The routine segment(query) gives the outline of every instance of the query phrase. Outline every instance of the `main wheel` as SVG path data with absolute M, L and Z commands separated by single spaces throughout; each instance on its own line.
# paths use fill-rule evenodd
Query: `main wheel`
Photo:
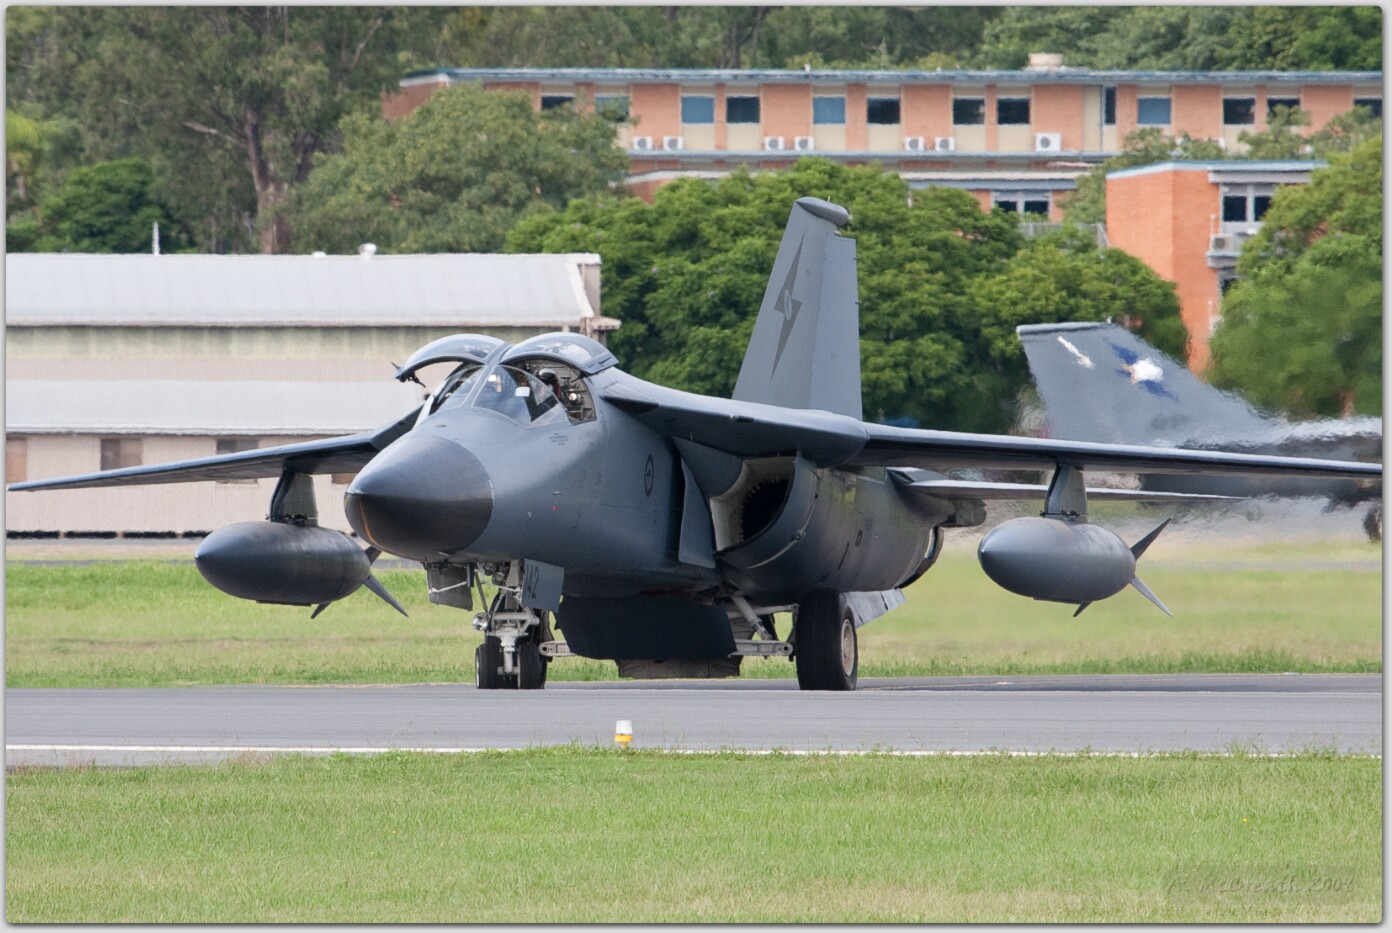
M 545 660 L 539 651 L 539 643 L 531 639 L 523 641 L 519 640 L 516 645 L 517 687 L 524 690 L 540 689 L 544 686 L 546 675 L 546 667 Z
M 794 628 L 795 658 L 798 682 L 801 689 L 850 691 L 856 688 L 858 673 L 858 646 L 854 613 L 838 592 L 817 589 L 798 606 Z
M 1363 527 L 1370 542 L 1381 542 L 1383 531 L 1383 510 L 1381 502 L 1376 502 L 1365 515 L 1363 522 Z
M 492 636 L 485 636 L 483 643 L 476 648 L 476 684 L 479 689 L 509 689 L 517 686 L 516 674 L 508 675 L 503 671 L 504 661 L 501 640 Z

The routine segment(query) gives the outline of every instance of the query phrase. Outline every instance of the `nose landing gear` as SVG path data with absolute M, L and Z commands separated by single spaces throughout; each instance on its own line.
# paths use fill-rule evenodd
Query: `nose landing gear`
M 535 611 L 521 605 L 511 588 L 501 587 L 486 611 L 476 616 L 472 625 L 484 634 L 484 641 L 476 650 L 476 684 L 479 689 L 540 689 L 544 686 L 550 658 L 542 655 L 540 645 L 552 638 L 547 613 Z

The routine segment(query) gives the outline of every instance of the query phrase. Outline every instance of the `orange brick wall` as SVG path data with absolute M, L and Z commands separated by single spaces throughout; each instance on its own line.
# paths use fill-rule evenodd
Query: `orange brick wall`
M 1189 365 L 1196 373 L 1204 370 L 1209 360 L 1208 342 L 1212 312 L 1217 309 L 1219 296 L 1216 272 L 1208 267 L 1207 256 L 1212 215 L 1219 211 L 1219 187 L 1209 181 L 1208 171 L 1169 171 L 1110 179 L 1107 184 L 1107 231 L 1110 245 L 1136 256 L 1162 277 L 1175 283 L 1182 318 L 1189 333 Z
M 784 136 L 786 145 L 791 146 L 794 137 L 811 135 L 812 129 L 812 87 L 806 84 L 799 85 L 770 84 L 763 86 L 761 94 L 761 118 L 763 136 Z
M 948 85 L 908 85 L 903 87 L 901 94 L 901 116 L 902 132 L 905 137 L 922 135 L 930 146 L 935 136 L 952 136 L 951 107 L 952 91 Z
M 672 84 L 633 84 L 630 89 L 630 113 L 639 118 L 633 131 L 635 135 L 651 136 L 660 142 L 660 138 L 665 135 L 680 135 L 680 87 Z
M 1116 90 L 1116 120 L 1117 144 L 1119 148 L 1127 135 L 1137 129 L 1136 115 L 1138 94 L 1135 85 L 1117 85 Z
M 429 97 L 448 86 L 444 84 L 434 83 L 415 85 L 393 92 L 381 94 L 383 118 L 390 120 L 405 116 L 425 102 Z
M 1223 137 L 1222 112 L 1222 89 L 1215 86 L 1197 86 L 1175 85 L 1171 90 L 1171 134 L 1178 137 L 1186 133 L 1195 138 L 1219 138 Z
M 868 95 L 864 84 L 852 84 L 847 86 L 846 99 L 846 121 L 847 149 L 853 151 L 865 151 L 868 146 L 868 133 L 866 119 L 866 103 Z
M 1083 150 L 1084 88 L 1077 86 L 1057 86 L 1041 85 L 1034 88 L 1031 106 L 1031 121 L 1035 132 L 1056 132 L 1061 134 L 1061 145 L 1064 150 Z
M 1302 108 L 1310 114 L 1312 124 L 1305 129 L 1307 133 L 1322 127 L 1334 116 L 1351 110 L 1353 106 L 1353 89 L 1349 86 L 1306 86 L 1302 93 Z

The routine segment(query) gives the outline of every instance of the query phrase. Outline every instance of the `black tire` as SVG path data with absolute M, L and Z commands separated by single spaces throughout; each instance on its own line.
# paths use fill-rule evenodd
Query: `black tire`
M 517 642 L 516 655 L 517 670 L 516 679 L 518 689 L 529 690 L 542 688 L 545 684 L 546 672 L 545 660 L 540 652 L 538 642 L 531 640 Z
M 795 660 L 799 687 L 804 690 L 850 691 L 856 689 L 858 674 L 858 643 L 854 614 L 839 593 L 829 590 L 818 590 L 811 594 L 798 606 L 794 628 Z
M 503 672 L 503 651 L 500 639 L 492 636 L 485 636 L 483 643 L 476 648 L 476 685 L 478 689 L 506 689 L 515 688 L 517 684 L 516 675 L 509 675 Z
M 1364 517 L 1363 526 L 1369 541 L 1376 543 L 1382 540 L 1383 530 L 1383 510 L 1382 505 L 1379 501 L 1371 507 Z

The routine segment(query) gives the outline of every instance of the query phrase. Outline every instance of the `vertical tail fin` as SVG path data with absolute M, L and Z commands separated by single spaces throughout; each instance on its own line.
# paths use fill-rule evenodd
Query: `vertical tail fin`
M 1064 323 L 1016 327 L 1045 410 L 1054 438 L 1169 446 L 1211 444 L 1269 429 L 1272 423 L 1241 399 L 1204 383 L 1184 365 L 1150 346 L 1123 326 L 1100 323 Z
M 800 409 L 820 409 L 861 419 L 862 411 L 855 241 L 841 236 L 836 231 L 850 220 L 845 208 L 817 198 L 801 198 L 793 206 L 732 398 Z

